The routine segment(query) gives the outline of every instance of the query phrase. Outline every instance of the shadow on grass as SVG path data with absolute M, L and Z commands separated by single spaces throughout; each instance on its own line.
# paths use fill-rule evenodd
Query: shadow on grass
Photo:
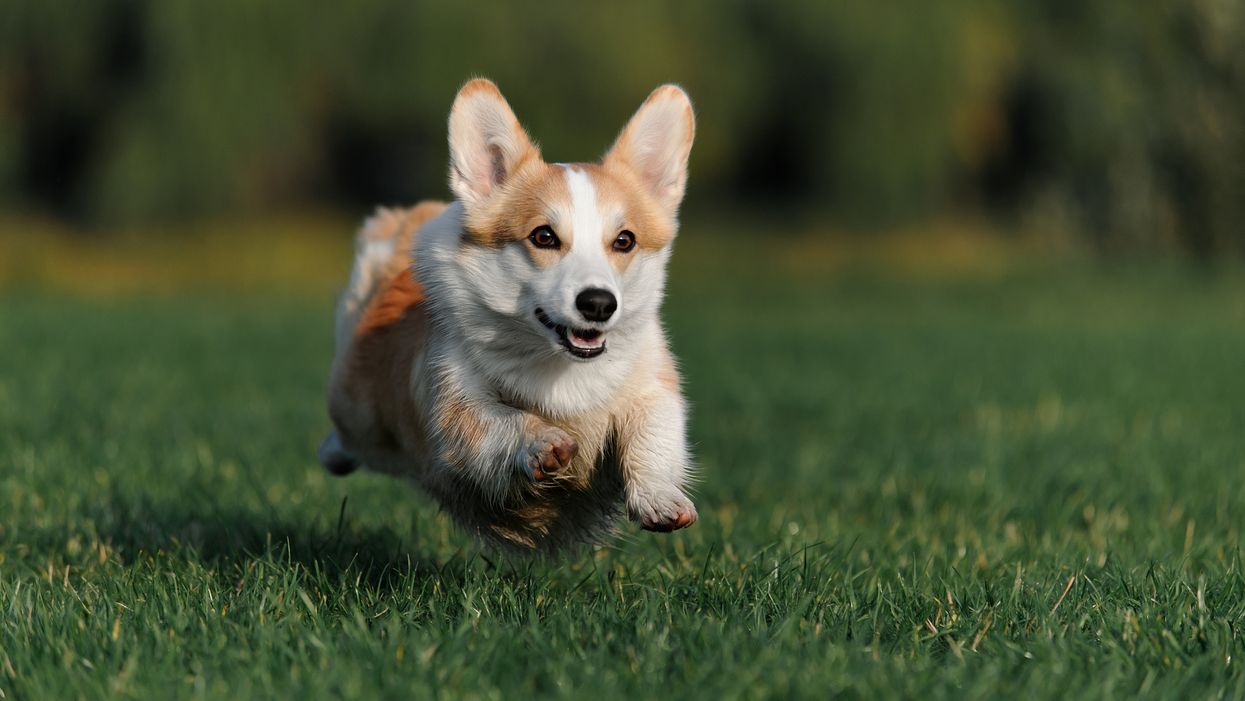
M 434 578 L 450 582 L 463 582 L 474 569 L 498 567 L 493 558 L 473 550 L 457 553 L 439 563 L 430 552 L 412 551 L 408 546 L 415 533 L 403 534 L 392 528 L 362 527 L 350 524 L 348 504 L 344 499 L 333 524 L 318 518 L 305 521 L 255 511 L 221 506 L 207 496 L 173 503 L 142 495 L 125 495 L 114 490 L 108 497 L 77 511 L 63 527 L 23 528 L 18 539 L 35 553 L 65 552 L 67 542 L 87 540 L 101 543 L 128 564 L 150 556 L 169 555 L 223 571 L 242 571 L 263 560 L 284 568 L 298 565 L 316 577 L 338 582 L 364 583 L 378 592 L 390 592 L 411 578 Z

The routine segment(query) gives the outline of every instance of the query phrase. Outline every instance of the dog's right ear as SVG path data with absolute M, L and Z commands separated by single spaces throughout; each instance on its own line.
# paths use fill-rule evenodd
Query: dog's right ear
M 468 207 L 481 203 L 510 178 L 521 165 L 531 158 L 539 158 L 539 152 L 531 142 L 506 101 L 494 83 L 486 79 L 474 79 L 463 86 L 454 101 L 449 118 L 450 184 L 455 195 Z

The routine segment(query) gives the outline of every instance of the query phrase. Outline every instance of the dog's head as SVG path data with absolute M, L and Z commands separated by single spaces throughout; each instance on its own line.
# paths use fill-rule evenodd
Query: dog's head
M 458 94 L 449 117 L 450 184 L 462 207 L 463 232 L 457 257 L 461 304 L 471 306 L 456 313 L 462 323 L 487 324 L 490 328 L 467 334 L 481 341 L 535 354 L 551 354 L 577 361 L 587 361 L 607 353 L 612 340 L 655 320 L 664 286 L 666 263 L 677 226 L 677 210 L 683 196 L 695 122 L 689 98 L 678 86 L 661 86 L 646 99 L 600 163 L 546 164 L 493 82 L 481 79 L 467 83 Z

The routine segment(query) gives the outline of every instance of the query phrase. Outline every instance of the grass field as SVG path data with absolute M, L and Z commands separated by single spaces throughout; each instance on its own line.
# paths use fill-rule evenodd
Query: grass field
M 617 699 L 890 698 L 1242 698 L 1245 692 L 1245 580 L 1245 278 L 1169 268 L 1020 265 L 969 274 L 914 275 L 862 265 L 823 265 L 820 253 L 690 238 L 677 252 L 667 317 L 695 411 L 691 431 L 704 477 L 696 496 L 702 520 L 688 531 L 662 537 L 633 530 L 611 547 L 558 563 L 511 562 L 482 553 L 418 495 L 375 475 L 330 478 L 314 463 L 313 447 L 327 427 L 321 396 L 330 347 L 331 284 L 273 295 L 241 289 L 95 298 L 15 287 L 0 297 L 0 699 L 144 698 L 570 698 Z

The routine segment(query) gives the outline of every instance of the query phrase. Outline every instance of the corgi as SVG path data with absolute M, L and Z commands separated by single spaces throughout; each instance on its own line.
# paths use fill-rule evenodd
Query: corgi
M 336 353 L 330 373 L 327 408 L 334 428 L 317 451 L 321 462 L 332 474 L 346 474 L 361 466 L 408 480 L 430 495 L 454 520 L 486 544 L 512 550 L 549 553 L 600 542 L 617 531 L 623 509 L 641 528 L 662 533 L 684 528 L 698 520 L 688 493 L 692 462 L 686 440 L 687 406 L 659 314 L 695 128 L 692 104 L 683 89 L 669 84 L 658 88 L 646 99 L 599 163 L 546 163 L 494 83 L 478 78 L 461 87 L 448 117 L 452 203 L 425 202 L 408 209 L 380 209 L 358 231 L 353 272 L 336 310 Z

